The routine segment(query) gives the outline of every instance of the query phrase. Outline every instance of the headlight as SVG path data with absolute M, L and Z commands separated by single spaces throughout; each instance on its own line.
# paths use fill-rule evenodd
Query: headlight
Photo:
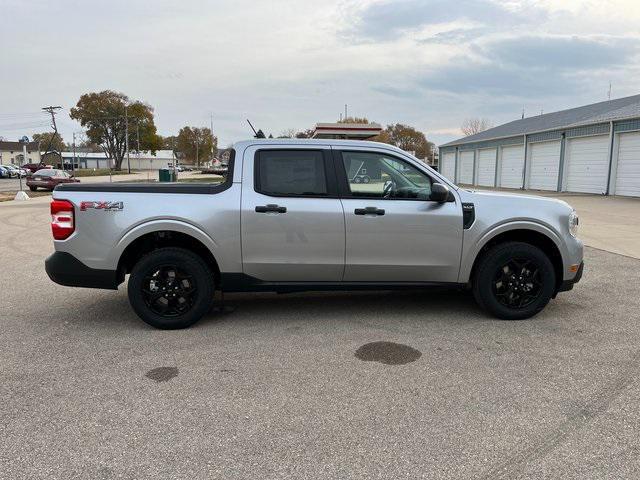
M 579 223 L 579 219 L 578 215 L 574 209 L 569 216 L 568 221 L 568 229 L 570 233 L 573 237 L 576 237 L 578 232 Z

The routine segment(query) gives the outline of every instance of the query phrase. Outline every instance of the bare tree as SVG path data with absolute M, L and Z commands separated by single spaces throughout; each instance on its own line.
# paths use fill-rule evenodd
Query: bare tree
M 476 134 L 486 130 L 492 127 L 491 123 L 488 119 L 484 118 L 468 118 L 463 121 L 461 126 L 461 130 L 465 136 L 468 136 Z
M 292 128 L 290 128 L 285 130 L 277 137 L 280 138 L 295 138 L 296 133 L 297 133 L 296 129 Z

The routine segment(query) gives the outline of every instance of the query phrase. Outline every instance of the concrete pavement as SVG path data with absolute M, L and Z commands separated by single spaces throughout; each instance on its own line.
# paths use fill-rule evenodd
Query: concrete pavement
M 587 248 L 585 276 L 573 291 L 561 294 L 536 318 L 519 322 L 496 321 L 481 312 L 467 293 L 438 291 L 279 295 L 228 295 L 225 312 L 214 311 L 193 328 L 182 331 L 157 331 L 140 322 L 128 305 L 125 285 L 116 292 L 60 287 L 47 279 L 42 262 L 52 249 L 47 202 L 38 200 L 0 207 L 1 239 L 7 255 L 3 256 L 0 311 L 0 477 L 10 479 L 248 479 L 424 478 L 428 479 L 603 478 L 640 478 L 637 398 L 640 394 L 640 334 L 637 260 Z M 394 344 L 401 361 L 383 360 Z

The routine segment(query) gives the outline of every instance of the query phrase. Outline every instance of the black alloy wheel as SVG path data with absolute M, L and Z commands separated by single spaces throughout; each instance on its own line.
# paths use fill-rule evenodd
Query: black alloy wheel
M 556 272 L 548 255 L 538 247 L 524 242 L 506 242 L 494 246 L 482 254 L 477 263 L 472 281 L 473 294 L 478 304 L 495 317 L 507 320 L 518 320 L 532 317 L 544 309 L 556 291 Z
M 498 269 L 494 278 L 493 285 L 493 291 L 495 296 L 499 303 L 508 307 L 517 309 L 526 307 L 532 304 L 539 296 L 542 290 L 542 280 L 540 277 L 540 267 L 532 260 L 525 258 L 512 259 Z
M 191 326 L 210 311 L 213 304 L 215 289 L 214 272 L 205 260 L 197 254 L 187 249 L 174 247 L 165 247 L 153 251 L 145 255 L 133 266 L 128 284 L 128 294 L 131 305 L 138 316 L 149 325 L 162 329 L 179 329 Z
M 144 278 L 142 286 L 142 291 L 145 302 L 149 309 L 158 315 L 165 317 L 173 317 L 181 315 L 187 312 L 193 307 L 195 299 L 197 295 L 197 285 L 193 276 L 173 264 L 169 264 L 152 268 Z

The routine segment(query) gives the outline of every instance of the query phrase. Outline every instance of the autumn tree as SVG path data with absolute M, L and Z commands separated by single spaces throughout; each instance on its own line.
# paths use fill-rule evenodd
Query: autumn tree
M 182 157 L 200 167 L 200 163 L 211 157 L 211 153 L 217 149 L 217 139 L 212 133 L 210 128 L 204 128 L 185 126 L 180 130 L 176 140 L 176 150 L 180 153 Z
M 489 120 L 485 118 L 467 118 L 462 122 L 461 129 L 462 133 L 466 136 L 474 135 L 481 132 L 486 130 L 492 127 L 492 126 Z
M 410 126 L 398 123 L 389 125 L 378 135 L 370 140 L 391 144 L 398 147 L 405 151 L 412 152 L 417 158 L 426 159 L 430 159 L 432 155 L 432 151 L 433 143 L 428 141 L 423 133 Z
M 163 137 L 162 140 L 162 149 L 171 150 L 175 152 L 178 150 L 177 144 L 178 138 L 177 136 L 173 135 L 171 136 Z
M 65 150 L 66 146 L 61 135 L 55 132 L 46 132 L 44 133 L 36 133 L 32 135 L 32 140 L 39 143 L 41 150 L 49 152 L 52 151 L 61 152 Z
M 81 96 L 75 107 L 71 109 L 70 117 L 78 121 L 85 128 L 88 140 L 92 143 L 100 145 L 104 152 L 114 160 L 116 170 L 120 170 L 126 154 L 126 117 L 128 118 L 129 130 L 129 145 L 131 150 L 137 147 L 137 134 L 139 134 L 140 150 L 150 150 L 154 152 L 162 147 L 161 140 L 154 123 L 154 112 L 153 107 L 141 101 L 132 101 L 125 94 L 109 90 L 85 94 Z

